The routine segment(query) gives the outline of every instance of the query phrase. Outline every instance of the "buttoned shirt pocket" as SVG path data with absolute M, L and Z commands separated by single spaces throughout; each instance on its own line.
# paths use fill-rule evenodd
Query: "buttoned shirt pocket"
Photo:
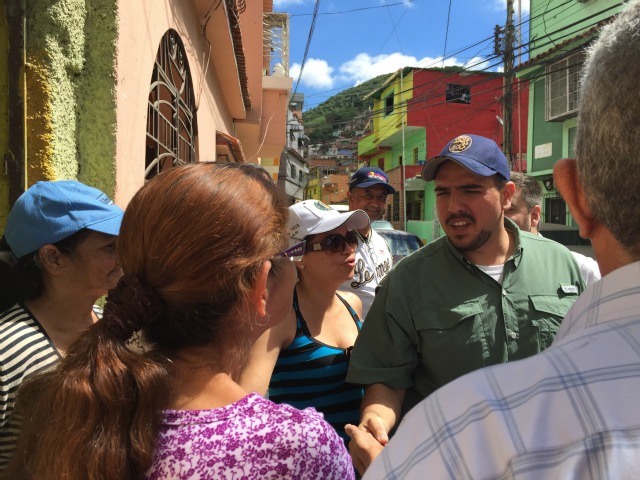
M 563 318 L 576 299 L 578 295 L 530 295 L 529 298 L 532 306 L 531 319 L 530 325 L 537 330 L 538 351 L 541 351 L 550 346 L 559 328 Z
M 479 302 L 475 301 L 448 307 L 424 311 L 416 314 L 414 318 L 418 342 L 417 350 L 420 361 L 434 381 L 436 388 L 470 371 L 483 366 L 488 350 L 483 319 L 483 308 Z

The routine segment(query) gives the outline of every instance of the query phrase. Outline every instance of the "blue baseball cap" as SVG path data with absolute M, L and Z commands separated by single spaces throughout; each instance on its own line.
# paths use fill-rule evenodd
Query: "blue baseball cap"
M 453 161 L 479 176 L 487 177 L 497 174 L 501 175 L 506 181 L 510 180 L 510 171 L 507 160 L 500 148 L 493 140 L 478 135 L 466 134 L 457 137 L 450 141 L 438 155 L 428 160 L 422 171 L 422 180 L 427 181 L 432 181 L 440 164 L 446 161 Z
M 380 169 L 376 167 L 362 167 L 355 172 L 351 178 L 349 185 L 349 190 L 355 187 L 364 188 L 379 184 L 384 186 L 388 194 L 393 194 L 396 190 L 390 185 L 388 176 Z
M 17 259 L 36 251 L 44 245 L 58 242 L 84 229 L 90 230 L 114 236 L 118 235 L 124 211 L 101 191 L 76 181 L 41 181 L 33 185 L 18 198 L 9 215 L 4 233 L 5 239 Z

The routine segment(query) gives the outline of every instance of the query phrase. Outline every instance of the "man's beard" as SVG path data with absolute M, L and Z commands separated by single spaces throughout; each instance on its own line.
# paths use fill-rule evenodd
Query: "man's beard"
M 487 230 L 483 230 L 478 233 L 478 235 L 465 245 L 456 245 L 454 241 L 452 241 L 458 250 L 462 252 L 467 252 L 477 250 L 483 246 L 487 243 L 491 236 L 491 232 Z
M 455 238 L 455 228 L 450 239 L 450 240 L 459 251 L 466 252 L 477 250 L 487 243 L 491 236 L 491 231 L 486 230 L 482 230 L 470 241 L 464 244 L 459 244 Z M 464 213 L 455 214 L 449 215 L 446 220 L 446 225 L 451 226 L 452 223 L 458 220 L 468 220 L 471 224 L 475 223 L 475 219 L 471 215 Z

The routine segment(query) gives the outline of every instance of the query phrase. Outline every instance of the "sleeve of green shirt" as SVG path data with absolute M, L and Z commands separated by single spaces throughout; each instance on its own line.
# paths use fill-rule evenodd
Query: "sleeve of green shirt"
M 388 274 L 380 285 L 371 308 L 368 313 L 351 355 L 347 381 L 352 383 L 366 385 L 381 383 L 392 388 L 408 388 L 412 386 L 412 376 L 417 364 L 417 353 L 415 347 L 415 331 L 411 326 L 411 312 L 406 306 L 406 299 L 400 298 L 396 283 L 397 279 L 393 271 Z

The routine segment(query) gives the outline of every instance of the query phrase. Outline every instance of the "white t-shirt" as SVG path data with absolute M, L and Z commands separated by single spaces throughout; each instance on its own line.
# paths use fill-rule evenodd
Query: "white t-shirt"
M 584 255 L 577 252 L 571 251 L 579 267 L 579 269 L 584 280 L 586 285 L 588 286 L 601 279 L 601 275 L 598 264 L 596 260 L 590 257 Z M 543 236 L 542 234 L 538 233 L 538 235 Z
M 393 259 L 386 241 L 372 228 L 366 243 L 359 237 L 356 253 L 356 264 L 354 278 L 345 282 L 340 286 L 340 290 L 350 291 L 357 295 L 362 302 L 362 318 L 364 321 L 375 296 L 375 290 L 377 286 L 391 268 L 393 264 Z

